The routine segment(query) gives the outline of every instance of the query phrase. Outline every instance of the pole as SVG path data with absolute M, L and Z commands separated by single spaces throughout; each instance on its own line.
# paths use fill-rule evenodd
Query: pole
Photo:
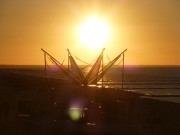
M 103 50 L 102 57 L 102 89 L 103 87 L 103 56 L 104 52 Z
M 70 53 L 68 49 L 67 48 L 68 54 L 68 74 L 69 72 L 69 62 L 70 64 L 69 59 L 69 53 Z
M 47 52 L 43 49 L 41 47 L 41 50 L 49 56 L 56 62 L 65 68 L 63 65 L 52 56 Z
M 69 53 L 70 53 L 68 49 L 67 48 L 68 54 L 68 82 L 70 82 L 69 75 L 70 71 L 69 73 L 70 69 L 69 62 L 70 64 L 69 59 Z
M 122 72 L 122 91 L 124 87 L 124 85 L 123 87 L 124 83 L 124 51 L 123 54 L 123 59 Z
M 47 76 L 46 72 L 47 74 L 46 69 L 46 53 L 44 53 L 44 58 L 45 68 L 44 66 L 45 70 L 45 73 L 44 71 L 45 77 L 45 81 Z

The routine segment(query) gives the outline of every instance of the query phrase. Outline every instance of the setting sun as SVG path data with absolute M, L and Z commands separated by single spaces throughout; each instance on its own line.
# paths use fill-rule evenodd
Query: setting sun
M 99 19 L 94 17 L 90 18 L 89 18 L 86 23 L 81 26 L 80 29 L 80 39 L 82 43 L 90 47 L 91 48 L 102 48 L 102 47 L 104 44 L 109 38 L 109 30 L 107 24 Z

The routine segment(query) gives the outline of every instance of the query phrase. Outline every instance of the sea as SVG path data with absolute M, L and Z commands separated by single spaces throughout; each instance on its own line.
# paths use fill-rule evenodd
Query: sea
M 125 66 L 124 71 L 124 78 L 122 74 L 122 69 L 124 69 L 120 66 L 113 66 L 106 74 L 103 79 L 105 88 L 106 87 L 114 88 L 118 89 L 122 89 L 122 84 L 124 90 L 129 91 L 140 93 L 146 95 L 141 97 L 144 98 L 151 98 L 159 100 L 180 103 L 180 66 L 137 66 L 127 65 L 129 66 Z M 8 71 L 13 72 L 17 74 L 20 74 L 30 76 L 44 77 L 44 73 L 45 69 L 43 65 L 1 65 L 0 67 L 0 71 Z M 53 77 L 57 79 L 66 79 L 66 77 L 60 72 L 56 71 L 56 69 L 53 69 L 53 71 L 47 71 L 47 76 L 49 77 Z M 83 72 L 88 72 L 88 70 L 83 68 L 83 66 L 80 67 L 85 71 Z

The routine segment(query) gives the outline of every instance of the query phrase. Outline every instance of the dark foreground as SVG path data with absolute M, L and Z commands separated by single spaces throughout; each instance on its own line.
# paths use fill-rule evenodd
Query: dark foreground
M 87 134 L 108 135 L 120 134 L 121 135 L 180 135 L 180 104 L 176 103 L 159 101 L 150 99 L 140 98 L 141 95 L 134 93 L 113 89 L 108 89 L 80 87 L 71 86 L 64 80 L 56 80 L 34 77 L 19 75 L 10 72 L 0 71 L 0 135 L 16 135 L 14 134 L 23 135 L 47 135 L 72 134 L 83 135 Z

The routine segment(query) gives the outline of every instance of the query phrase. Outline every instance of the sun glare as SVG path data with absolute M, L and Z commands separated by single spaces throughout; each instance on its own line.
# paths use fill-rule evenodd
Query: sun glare
M 86 23 L 81 26 L 80 29 L 80 39 L 82 43 L 90 47 L 90 48 L 94 48 L 94 49 L 98 48 L 102 48 L 105 43 L 109 38 L 109 31 L 108 27 L 106 23 L 98 19 L 99 18 L 91 17 L 93 18 L 89 18 Z

